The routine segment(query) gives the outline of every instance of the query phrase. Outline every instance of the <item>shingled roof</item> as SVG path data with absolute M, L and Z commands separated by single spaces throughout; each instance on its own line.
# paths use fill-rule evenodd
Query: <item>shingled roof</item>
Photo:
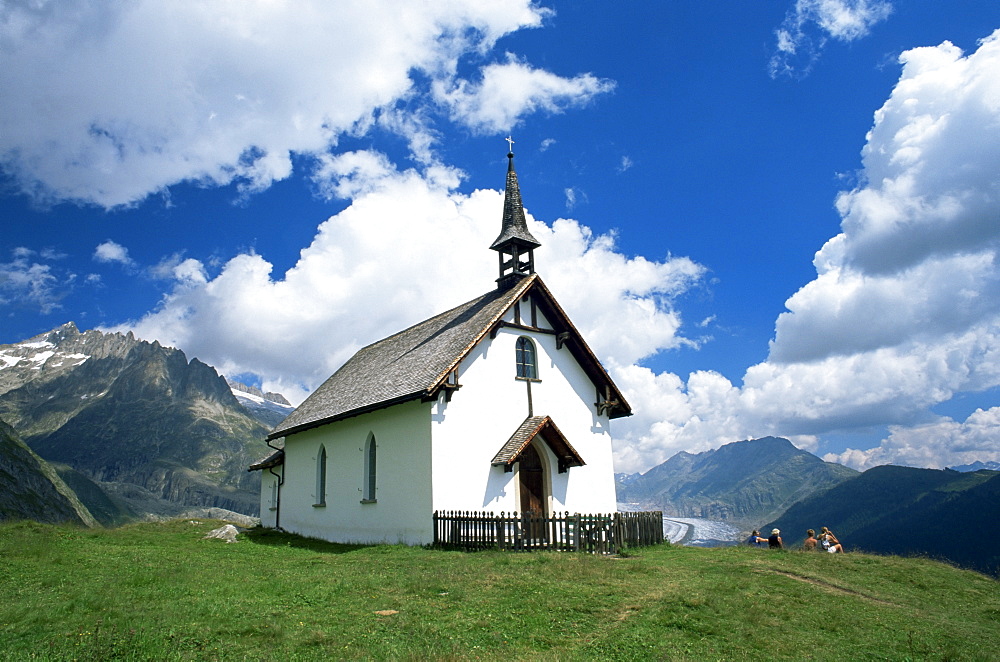
M 282 449 L 278 449 L 264 459 L 256 463 L 249 466 L 248 471 L 254 471 L 272 468 L 283 464 L 284 460 L 284 452 Z
M 540 435 L 557 457 L 559 462 L 559 471 L 562 472 L 573 466 L 582 466 L 586 463 L 554 423 L 549 416 L 529 416 L 518 428 L 496 454 L 491 463 L 492 465 L 509 467 L 517 461 L 521 454 L 536 436 Z
M 483 338 L 506 323 L 502 317 L 518 299 L 529 294 L 535 297 L 545 315 L 562 335 L 562 340 L 597 386 L 605 390 L 609 417 L 629 416 L 632 411 L 599 362 L 536 273 L 521 279 L 509 289 L 498 289 L 361 349 L 339 369 L 269 434 L 268 441 L 339 420 L 416 399 L 432 399 L 449 384 L 449 376 Z M 522 325 L 511 325 L 528 331 L 533 328 Z

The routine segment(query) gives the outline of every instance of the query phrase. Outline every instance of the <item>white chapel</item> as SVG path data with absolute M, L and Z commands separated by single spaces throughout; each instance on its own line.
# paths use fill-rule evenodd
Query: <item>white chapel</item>
M 490 248 L 499 254 L 499 277 L 490 292 L 361 349 L 270 433 L 267 440 L 277 451 L 249 469 L 262 471 L 261 514 L 262 525 L 335 542 L 431 544 L 434 511 L 613 513 L 616 509 L 610 420 L 632 414 L 624 397 L 535 270 L 534 250 L 540 246 L 525 221 L 513 153 L 509 153 L 501 232 Z

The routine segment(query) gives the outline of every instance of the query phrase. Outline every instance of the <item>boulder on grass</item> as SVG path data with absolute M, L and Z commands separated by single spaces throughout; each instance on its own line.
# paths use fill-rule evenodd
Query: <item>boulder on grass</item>
M 233 543 L 237 542 L 236 537 L 239 533 L 237 528 L 231 524 L 227 524 L 214 530 L 205 535 L 203 539 L 221 539 L 228 543 Z

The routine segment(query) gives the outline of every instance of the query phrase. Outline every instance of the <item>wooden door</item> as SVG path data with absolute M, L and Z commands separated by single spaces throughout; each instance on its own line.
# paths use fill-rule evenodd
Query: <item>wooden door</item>
M 518 471 L 519 485 L 520 506 L 523 516 L 530 517 L 527 533 L 533 539 L 539 538 L 544 535 L 545 527 L 543 519 L 546 515 L 546 500 L 544 490 L 544 475 L 542 462 L 537 452 L 533 446 L 529 445 L 521 454 L 518 459 L 519 467 Z

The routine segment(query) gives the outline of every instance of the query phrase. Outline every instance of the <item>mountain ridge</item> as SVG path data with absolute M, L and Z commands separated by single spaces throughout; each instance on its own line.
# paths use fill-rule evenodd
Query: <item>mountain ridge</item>
M 193 507 L 220 508 L 255 516 L 259 507 L 259 477 L 245 468 L 269 451 L 263 441 L 269 428 L 239 401 L 227 381 L 212 367 L 176 349 L 136 339 L 132 333 L 80 332 L 72 322 L 19 343 L 0 346 L 0 413 L 33 451 L 47 460 L 70 468 L 102 490 L 110 503 L 129 503 L 120 514 L 105 513 L 111 521 L 132 511 L 157 515 Z
M 880 554 L 921 555 L 945 559 L 961 566 L 1000 576 L 1000 556 L 986 534 L 1000 515 L 1000 472 L 985 470 L 968 472 L 883 465 L 868 470 L 827 490 L 798 502 L 767 526 L 781 529 L 786 543 L 796 547 L 804 537 L 805 529 L 827 526 L 834 532 L 847 551 L 859 549 Z
M 694 454 L 681 451 L 659 465 L 638 476 L 618 477 L 618 501 L 638 509 L 662 510 L 666 516 L 720 520 L 751 528 L 758 528 L 760 523 L 777 517 L 798 500 L 836 484 L 858 473 L 844 466 L 826 462 L 812 454 L 797 448 L 786 439 L 778 437 L 765 437 L 726 444 L 717 449 Z
M 948 467 L 950 469 L 954 471 L 965 472 L 973 472 L 985 469 L 993 471 L 1000 471 L 1000 462 L 992 461 L 983 462 L 978 460 L 972 463 L 963 465 Z

